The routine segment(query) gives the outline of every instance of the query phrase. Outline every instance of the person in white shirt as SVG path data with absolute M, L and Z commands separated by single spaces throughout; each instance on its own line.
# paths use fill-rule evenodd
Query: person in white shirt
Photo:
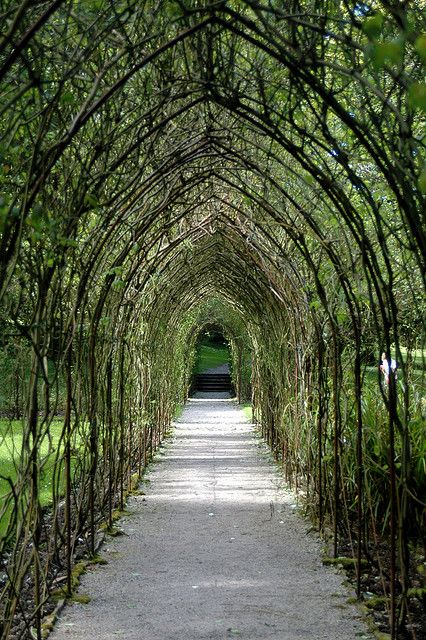
M 384 376 L 385 383 L 389 385 L 389 373 L 391 370 L 394 374 L 397 368 L 397 364 L 395 360 L 391 358 L 388 358 L 385 352 L 383 352 L 381 357 L 381 361 L 379 367 L 382 372 L 383 372 Z M 396 380 L 396 374 L 395 377 Z

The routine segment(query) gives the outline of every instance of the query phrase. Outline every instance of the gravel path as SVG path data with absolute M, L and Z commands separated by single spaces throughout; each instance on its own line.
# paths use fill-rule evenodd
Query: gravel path
M 229 364 L 224 364 L 220 365 L 206 369 L 201 372 L 203 374 L 225 374 L 230 373 L 230 369 Z
M 228 639 L 265 640 L 271 638 L 278 640 L 351 640 L 369 637 L 355 607 L 346 603 L 349 593 L 342 585 L 342 576 L 320 563 L 320 542 L 307 532 L 308 524 L 296 511 L 292 495 L 285 490 L 279 473 L 264 445 L 246 422 L 241 411 L 232 400 L 195 398 L 189 402 L 171 438 L 148 474 L 144 489 L 146 495 L 130 499 L 129 514 L 119 523 L 126 535 L 106 541 L 103 552 L 107 565 L 97 567 L 82 577 L 80 592 L 92 596 L 89 605 L 73 604 L 63 611 L 51 640 L 74 639 L 177 640 Z

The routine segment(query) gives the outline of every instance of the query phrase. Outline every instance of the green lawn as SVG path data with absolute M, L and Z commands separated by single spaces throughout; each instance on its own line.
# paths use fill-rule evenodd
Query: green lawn
M 383 374 L 378 371 L 378 367 L 367 366 L 364 370 L 364 378 L 365 384 L 370 386 L 378 383 L 378 380 L 383 378 Z M 424 371 L 420 368 L 413 368 L 411 375 L 411 380 L 412 384 L 416 386 L 420 390 L 424 390 L 426 382 L 426 375 Z M 404 381 L 404 376 L 402 370 L 399 368 L 397 369 L 398 383 L 399 388 Z
M 0 508 L 2 507 L 6 495 L 10 492 L 9 478 L 13 483 L 17 480 L 18 470 L 21 459 L 24 426 L 21 421 L 0 419 L 0 471 L 1 475 L 0 482 Z M 40 501 L 42 506 L 48 505 L 52 499 L 52 479 L 57 448 L 63 428 L 63 419 L 55 419 L 50 426 L 50 437 L 45 436 L 41 442 L 40 453 L 40 458 L 42 469 L 40 476 Z M 11 508 L 0 519 L 0 538 L 4 535 L 10 515 Z
M 423 369 L 426 361 L 426 350 L 416 349 L 418 350 L 413 350 L 412 354 L 413 358 L 413 366 L 419 369 Z M 406 358 L 407 350 L 405 347 L 401 346 L 400 349 L 402 355 L 404 359 Z M 393 348 L 393 352 L 395 351 Z
M 250 422 L 251 422 L 253 417 L 252 414 L 252 403 L 250 402 L 248 402 L 241 405 L 240 406 L 244 414 L 246 419 Z
M 206 370 L 224 364 L 229 363 L 230 359 L 229 349 L 225 346 L 221 346 L 213 347 L 214 346 L 201 345 L 197 353 L 196 368 L 196 373 L 201 373 Z

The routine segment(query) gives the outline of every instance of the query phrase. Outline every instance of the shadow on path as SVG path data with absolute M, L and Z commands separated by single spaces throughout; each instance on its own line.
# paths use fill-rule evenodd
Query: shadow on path
M 80 591 L 91 595 L 89 605 L 74 604 L 64 611 L 51 640 L 71 639 L 186 640 L 240 638 L 250 640 L 314 640 L 352 640 L 368 636 L 354 606 L 346 603 L 349 593 L 342 586 L 342 577 L 331 568 L 322 566 L 319 541 L 307 532 L 308 525 L 296 512 L 292 495 L 285 490 L 278 470 L 266 449 L 233 401 L 195 399 L 189 402 L 170 440 L 147 476 L 146 495 L 130 499 L 130 514 L 120 522 L 126 535 L 108 541 L 103 549 L 108 566 L 96 568 L 83 577 Z

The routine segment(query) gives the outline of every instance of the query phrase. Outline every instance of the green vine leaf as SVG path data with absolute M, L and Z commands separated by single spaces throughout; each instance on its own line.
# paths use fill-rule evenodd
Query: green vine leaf
M 426 83 L 416 82 L 410 86 L 408 93 L 408 97 L 410 105 L 414 108 L 419 109 L 426 113 Z
M 74 103 L 75 99 L 73 94 L 71 93 L 73 92 L 67 91 L 69 92 L 65 92 L 60 98 L 60 102 L 63 104 L 70 104 Z
M 87 192 L 84 198 L 84 203 L 89 206 L 93 208 L 97 208 L 99 204 L 99 200 L 98 199 L 95 195 Z
M 415 40 L 414 47 L 419 56 L 424 64 L 426 64 L 426 34 L 422 34 Z
M 369 40 L 373 40 L 380 36 L 383 28 L 384 20 L 384 16 L 378 11 L 374 16 L 367 18 L 362 25 L 362 29 L 365 34 Z
M 397 40 L 386 41 L 378 43 L 370 43 L 366 48 L 366 56 L 372 63 L 376 69 L 381 69 L 387 64 L 393 65 L 394 64 L 400 64 L 403 59 L 405 42 L 401 39 L 395 39 Z
M 420 191 L 424 194 L 426 194 L 426 162 L 420 174 L 418 180 L 418 187 Z

